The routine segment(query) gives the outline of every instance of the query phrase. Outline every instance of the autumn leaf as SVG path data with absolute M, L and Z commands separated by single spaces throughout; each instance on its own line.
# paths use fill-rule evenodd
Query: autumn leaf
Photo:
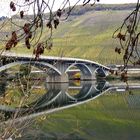
M 21 20 L 24 16 L 24 11 L 20 11 L 20 14 Z

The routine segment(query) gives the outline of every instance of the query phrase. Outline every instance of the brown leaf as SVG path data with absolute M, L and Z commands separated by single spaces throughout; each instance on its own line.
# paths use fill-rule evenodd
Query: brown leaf
M 25 39 L 25 44 L 28 49 L 30 49 L 31 45 L 30 46 L 29 38 L 27 36 Z
M 11 1 L 10 3 L 10 7 L 12 10 L 15 5 L 13 1 Z
M 119 38 L 121 40 L 125 41 L 126 39 L 125 40 L 125 35 L 124 35 L 120 33 L 118 33 L 117 38 Z
M 35 54 L 35 59 L 38 59 L 40 55 L 44 53 L 44 47 L 43 43 L 38 43 L 37 47 L 34 49 L 33 54 Z
M 56 29 L 59 24 L 59 19 L 57 18 L 55 19 L 54 20 L 54 28 Z
M 17 37 L 17 35 L 15 31 L 14 32 L 13 30 L 11 39 L 7 42 L 6 47 L 5 45 L 6 50 L 10 50 L 11 48 L 16 46 L 18 42 Z
M 33 33 L 29 32 L 28 37 L 30 40 L 32 38 L 32 34 Z
M 30 32 L 30 23 L 25 23 L 23 27 L 24 32 L 27 34 Z
M 58 9 L 56 13 L 57 16 L 60 17 L 61 17 L 62 14 L 62 10 L 60 9 Z
M 10 4 L 10 8 L 12 11 L 16 11 L 16 9 L 15 5 L 13 1 L 11 1 Z
M 6 50 L 10 50 L 12 48 L 12 44 L 11 40 L 9 40 L 6 45 L 5 48 Z
M 121 54 L 121 48 L 117 48 L 116 46 L 115 51 L 116 53 Z
M 52 24 L 50 20 L 46 25 L 48 28 L 52 28 Z
M 20 14 L 21 20 L 24 16 L 24 11 L 20 11 Z

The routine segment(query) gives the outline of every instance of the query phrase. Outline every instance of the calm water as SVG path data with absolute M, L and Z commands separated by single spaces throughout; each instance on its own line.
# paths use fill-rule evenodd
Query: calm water
M 7 122 L 7 126 L 14 116 L 15 118 L 15 123 L 14 127 L 19 128 L 23 131 L 18 131 L 16 135 L 17 139 L 30 140 L 58 140 L 56 139 L 65 140 L 104 140 L 102 139 L 111 140 L 119 140 L 117 139 L 126 140 L 139 140 L 140 134 L 140 82 L 135 80 L 129 82 L 129 86 L 125 83 L 118 81 L 108 81 L 104 80 L 88 81 L 70 81 L 70 83 L 58 84 L 50 84 L 45 82 L 45 80 L 39 79 L 35 77 L 30 79 L 24 77 L 20 78 L 10 78 L 6 79 L 5 76 L 2 76 L 0 82 L 0 106 L 1 122 Z

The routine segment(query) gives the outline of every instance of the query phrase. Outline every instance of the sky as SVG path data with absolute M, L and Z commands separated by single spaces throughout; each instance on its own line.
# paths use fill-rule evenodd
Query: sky
M 136 3 L 138 1 L 136 0 L 100 0 L 100 3 L 110 4 L 114 4 L 127 3 Z
M 9 17 L 14 13 L 8 9 L 11 9 L 9 8 L 9 4 L 11 0 L 0 0 L 0 16 L 7 16 Z M 138 1 L 136 0 L 100 0 L 99 4 L 100 3 L 105 4 L 118 4 L 131 3 L 135 3 Z M 63 0 L 55 0 L 54 10 L 57 10 L 58 8 L 61 4 Z M 76 0 L 69 0 L 71 1 L 71 5 L 74 4 L 75 4 Z M 14 1 L 18 1 L 20 4 L 21 1 L 25 1 L 23 0 L 12 0 Z M 82 2 L 83 0 L 80 1 Z M 93 1 L 95 0 L 90 0 Z M 51 1 L 53 0 L 49 0 Z

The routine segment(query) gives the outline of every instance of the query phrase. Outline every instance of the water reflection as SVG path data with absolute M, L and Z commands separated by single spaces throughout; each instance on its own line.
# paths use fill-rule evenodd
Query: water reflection
M 18 81 L 16 85 L 15 83 L 14 92 L 14 97 L 9 99 L 13 102 L 13 98 L 16 98 L 19 100 L 20 98 L 15 97 L 19 94 L 18 96 L 24 96 L 24 94 L 23 93 L 26 91 L 27 96 L 34 96 L 39 98 L 31 98 L 26 104 L 19 107 L 19 106 L 11 103 L 7 105 L 7 103 L 0 103 L 0 112 L 5 115 L 5 120 L 6 120 L 12 117 L 15 113 L 16 112 L 18 112 L 18 117 L 19 117 L 37 114 L 41 113 L 42 114 L 49 113 L 57 111 L 82 104 L 83 104 L 94 99 L 95 99 L 109 90 L 124 91 L 127 89 L 124 85 L 115 85 L 111 84 L 103 79 L 98 81 L 72 81 L 69 83 L 57 83 L 53 84 L 49 83 L 45 83 L 43 80 L 43 86 L 38 86 L 39 83 L 35 84 L 35 81 L 32 82 L 27 80 L 26 78 L 22 78 L 21 80 L 20 78 L 20 84 L 22 84 L 22 86 L 20 86 Z M 12 91 L 13 90 L 13 86 L 9 91 L 8 88 L 12 82 L 5 79 L 6 80 L 1 80 L 0 93 L 0 97 L 2 98 L 7 97 L 7 93 Z M 140 88 L 139 84 L 138 86 L 129 86 L 132 88 Z M 41 93 L 40 95 L 34 95 L 34 92 L 38 93 L 42 92 Z M 24 91 L 21 93 L 22 89 Z
M 5 72 L 1 72 L 0 75 L 1 75 L 0 78 L 0 97 L 6 96 L 5 95 L 7 84 L 7 79 L 6 78 L 7 74 Z
M 104 80 L 102 81 L 97 81 L 99 82 L 91 81 L 82 82 L 79 84 L 76 83 L 78 82 L 73 82 L 61 84 L 45 84 L 46 93 L 45 93 L 40 97 L 34 101 L 33 101 L 30 103 L 20 107 L 21 108 L 4 105 L 0 105 L 0 108 L 1 112 L 5 114 L 6 118 L 7 119 L 13 116 L 17 110 L 21 117 L 22 116 L 31 114 L 40 113 L 38 112 L 55 111 L 60 110 L 61 108 L 63 109 L 78 105 L 79 105 L 94 99 L 101 95 L 102 94 L 107 90 L 109 89 L 109 83 Z M 5 91 L 6 93 L 6 88 Z
M 48 125 L 48 120 L 39 125 L 39 128 L 44 125 L 44 127 L 48 126 L 46 132 L 50 135 L 54 134 L 56 137 L 60 137 L 57 132 L 58 131 L 62 133 L 62 137 L 64 136 L 63 131 L 65 129 L 67 130 L 66 135 L 73 131 L 72 135 L 68 135 L 69 139 L 76 139 L 79 135 L 79 139 L 82 139 L 81 132 L 87 134 L 85 137 L 91 136 L 91 138 L 96 131 L 96 136 L 93 137 L 100 137 L 100 134 L 107 136 L 108 133 L 108 138 L 111 134 L 115 136 L 113 128 L 117 129 L 119 134 L 125 132 L 129 132 L 133 126 L 134 134 L 136 134 L 139 129 L 140 124 L 137 126 L 140 117 L 139 108 L 140 102 L 140 98 L 139 93 L 140 85 L 139 81 L 133 81 L 129 85 L 130 93 L 129 91 L 125 92 L 128 89 L 126 84 L 115 81 L 115 82 L 102 80 L 92 81 L 72 81 L 69 83 L 58 84 L 60 83 L 53 84 L 49 84 L 44 81 L 34 80 L 29 81 L 25 76 L 20 79 L 8 80 L 4 78 L 0 81 L 1 82 L 0 91 L 0 114 L 3 114 L 4 118 L 2 121 L 8 122 L 8 124 L 17 113 L 16 122 L 20 122 L 20 127 L 24 126 L 24 122 L 31 120 L 33 121 L 40 116 L 45 115 L 49 116 L 49 113 L 59 111 L 58 115 L 59 117 L 50 118 L 49 121 L 53 123 Z M 19 107 L 19 100 L 26 97 L 27 101 L 26 103 Z M 10 96 L 10 102 L 2 102 L 2 100 L 8 100 L 7 96 Z M 51 125 L 51 134 L 49 134 L 48 132 Z M 122 129 L 124 124 L 125 125 L 126 131 Z M 78 132 L 73 130 L 78 127 Z M 70 129 L 66 128 L 66 124 L 68 125 Z M 40 137 L 40 134 L 37 134 L 37 137 Z M 66 110 L 62 112 L 59 110 L 63 110 L 66 109 Z M 29 139 L 33 139 L 34 135 Z M 60 131 L 59 130 L 59 126 L 61 126 Z M 134 88 L 135 92 L 132 92 Z M 73 107 L 77 105 L 79 107 Z M 68 108 L 71 108 L 70 112 Z M 27 94 L 22 94 L 25 92 Z M 97 97 L 102 96 L 99 98 Z M 25 137 L 22 138 L 25 139 Z
M 80 86 L 72 86 L 67 83 L 63 84 L 46 84 L 47 93 L 41 97 L 41 98 L 29 105 L 29 107 L 33 107 L 33 108 L 38 110 L 39 109 L 49 109 L 67 106 L 82 103 L 80 102 L 85 102 L 90 99 L 95 98 L 95 97 L 100 95 L 101 93 L 109 88 L 106 83 L 106 81 L 101 81 L 97 83 L 96 84 L 89 81 L 90 82 L 82 82 Z M 71 90 L 75 90 L 75 89 L 79 92 L 75 95 L 71 95 L 69 92 Z
M 86 139 L 84 140 L 91 139 L 95 139 L 100 140 L 98 139 L 112 140 L 123 139 L 121 140 L 128 139 L 134 139 L 139 140 L 139 136 L 140 124 L 139 120 L 140 118 L 139 106 L 138 101 L 140 104 L 139 97 L 139 82 L 130 84 L 130 89 L 132 89 L 131 94 L 129 94 L 129 91 L 125 92 L 126 88 L 126 85 L 122 83 L 120 84 L 115 83 L 114 85 L 104 81 L 92 82 L 92 85 L 94 85 L 94 89 L 97 91 L 101 88 L 100 92 L 96 97 L 95 95 L 96 100 L 92 97 L 84 101 L 94 100 L 88 103 L 79 106 L 68 109 L 49 115 L 44 115 L 48 117 L 46 121 L 43 120 L 42 123 L 39 123 L 39 130 L 43 130 L 36 135 L 36 139 L 75 139 L 75 140 L 80 139 Z M 78 84 L 70 83 L 68 90 L 66 84 L 62 85 L 65 87 L 63 92 L 67 92 L 70 96 L 74 98 L 79 97 L 80 101 L 87 97 L 86 94 L 80 94 L 80 90 L 82 89 L 82 84 L 91 85 L 87 82 Z M 50 88 L 54 89 L 58 89 L 59 85 L 46 85 L 46 90 Z M 37 133 L 37 129 L 34 133 L 30 133 L 30 139 L 35 139 L 35 135 L 31 135 Z M 85 88 L 86 93 L 91 90 L 89 85 L 88 90 Z M 41 111 L 45 113 L 49 111 Z M 102 95 L 100 98 L 96 98 L 99 96 Z M 61 106 L 56 109 L 62 108 Z M 22 138 L 26 140 L 26 137 Z M 82 96 L 77 96 L 79 94 Z M 69 106 L 71 105 L 66 105 Z

